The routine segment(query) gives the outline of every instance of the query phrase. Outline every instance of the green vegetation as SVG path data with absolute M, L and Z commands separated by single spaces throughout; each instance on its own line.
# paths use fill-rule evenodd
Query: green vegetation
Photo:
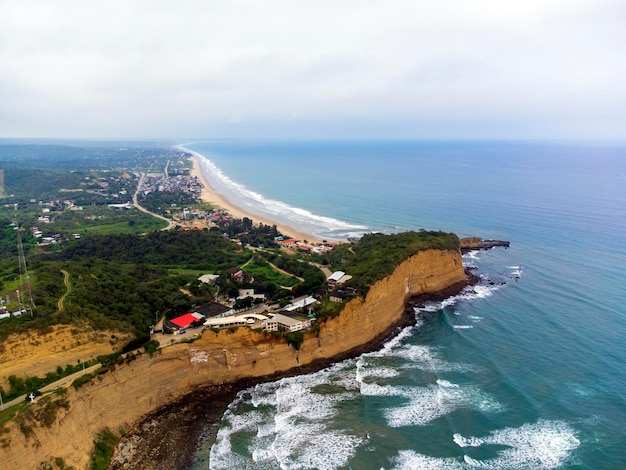
M 160 346 L 158 341 L 154 340 L 149 340 L 144 344 L 144 348 L 146 352 L 151 357 L 156 353 Z
M 340 314 L 343 308 L 344 303 L 331 302 L 329 299 L 325 298 L 318 304 L 314 306 L 313 310 L 317 319 L 318 323 L 323 322 L 327 320 L 335 317 Z
M 261 279 L 266 282 L 270 282 L 280 286 L 292 287 L 300 282 L 296 276 L 288 276 L 277 271 L 266 261 L 260 259 L 256 259 L 245 266 L 245 271 L 251 274 L 256 278 Z
M 198 197 L 192 194 L 185 192 L 176 192 L 176 193 L 160 191 L 153 191 L 141 198 L 140 197 L 139 204 L 151 212 L 166 216 L 170 215 L 168 211 L 176 208 L 180 209 L 191 206 L 195 207 L 200 204 Z
M 85 374 L 77 378 L 72 382 L 72 386 L 77 390 L 87 383 L 90 382 L 94 375 L 90 374 Z
M 5 406 L 4 410 L 0 410 L 0 430 L 4 424 L 14 419 L 16 415 L 20 414 L 22 412 L 30 405 L 25 401 L 20 401 L 20 402 L 10 407 Z M 3 397 L 4 400 L 4 394 Z
M 304 339 L 304 334 L 300 331 L 296 332 L 289 332 L 285 334 L 285 338 L 287 343 L 292 346 L 295 350 L 299 350 Z
M 0 341 L 10 334 L 35 329 L 47 333 L 54 324 L 84 323 L 97 330 L 108 329 L 134 333 L 135 337 L 125 350 L 143 347 L 149 355 L 158 349 L 148 336 L 149 329 L 160 317 L 172 318 L 219 296 L 237 297 L 240 288 L 252 288 L 270 301 L 284 305 L 294 296 L 309 295 L 327 288 L 326 277 L 313 262 L 347 272 L 352 278 L 345 286 L 353 288 L 347 295 L 365 295 L 372 284 L 390 274 L 398 264 L 423 249 L 458 250 L 458 238 L 453 234 L 438 232 L 409 232 L 391 235 L 367 234 L 357 243 L 340 245 L 325 255 L 298 254 L 288 256 L 279 249 L 274 239 L 280 235 L 275 226 L 255 225 L 250 218 L 233 219 L 218 211 L 207 215 L 214 218 L 215 225 L 209 229 L 160 232 L 165 222 L 132 208 L 108 207 L 112 203 L 128 203 L 137 187 L 139 172 L 163 174 L 167 165 L 169 175 L 188 174 L 188 156 L 177 150 L 155 146 L 109 145 L 89 147 L 35 146 L 0 146 L 0 165 L 5 177 L 4 195 L 0 197 L 0 296 L 8 302 L 9 311 L 22 306 L 27 287 L 17 259 L 18 234 L 22 240 L 35 307 L 32 313 L 0 320 Z M 159 175 L 154 176 L 142 204 L 163 213 L 189 204 L 206 211 L 212 208 L 197 201 L 197 184 L 184 176 L 161 185 Z M 44 377 L 11 378 L 8 397 L 34 390 L 74 370 L 73 365 Z M 320 322 L 339 314 L 344 304 L 329 302 L 327 298 L 313 308 Z M 288 333 L 283 336 L 297 350 L 300 346 L 302 333 Z M 122 359 L 116 356 L 104 360 L 102 369 L 95 374 L 105 373 Z M 232 279 L 227 272 L 230 267 L 243 267 L 246 276 L 239 280 Z M 197 281 L 199 274 L 219 274 L 214 286 Z M 236 308 L 246 308 L 254 303 L 252 298 L 237 300 Z M 47 245 L 40 243 L 35 227 L 54 242 Z M 74 385 L 78 387 L 89 379 L 81 376 Z M 223 235 L 240 240 L 235 244 Z M 264 249 L 251 251 L 247 245 Z
M 365 295 L 371 285 L 392 273 L 396 266 L 416 253 L 427 249 L 458 250 L 459 244 L 458 237 L 452 233 L 425 231 L 409 232 L 387 235 L 377 233 L 364 235 L 357 244 L 342 244 L 326 255 L 326 260 L 334 270 L 342 270 L 354 277 L 346 285 L 356 288 L 360 294 Z
M 97 439 L 94 443 L 95 446 L 91 456 L 90 469 L 93 470 L 105 470 L 108 468 L 113 452 L 115 446 L 119 440 L 119 436 L 109 429 L 105 428 L 97 435 Z
M 68 364 L 64 367 L 58 366 L 55 371 L 48 372 L 45 377 L 30 376 L 23 378 L 12 375 L 8 377 L 10 388 L 6 393 L 0 386 L 0 393 L 2 393 L 3 399 L 7 401 L 11 400 L 21 395 L 36 391 L 45 386 L 58 380 L 81 370 L 83 366 L 88 367 L 98 362 L 94 360 L 83 364 L 74 365 Z

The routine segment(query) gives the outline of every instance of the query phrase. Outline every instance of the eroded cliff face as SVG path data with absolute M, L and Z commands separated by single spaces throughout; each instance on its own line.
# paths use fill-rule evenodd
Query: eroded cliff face
M 15 422 L 5 426 L 10 431 L 1 436 L 5 443 L 0 452 L 4 469 L 37 468 L 41 462 L 50 462 L 60 456 L 66 464 L 78 469 L 87 467 L 96 434 L 106 426 L 114 431 L 127 430 L 144 415 L 163 406 L 202 385 L 231 383 L 243 378 L 259 378 L 346 356 L 381 338 L 400 322 L 404 314 L 406 302 L 409 296 L 440 291 L 465 280 L 460 251 L 428 250 L 415 255 L 398 266 L 393 274 L 372 286 L 365 299 L 356 298 L 350 301 L 339 316 L 321 325 L 319 333 L 308 333 L 298 352 L 279 338 L 242 328 L 232 332 L 225 330 L 218 333 L 205 331 L 202 338 L 191 344 L 179 344 L 167 347 L 151 358 L 145 355 L 92 381 L 78 391 L 68 390 L 69 410 L 59 410 L 56 420 L 50 428 L 34 427 L 32 436 L 26 438 Z

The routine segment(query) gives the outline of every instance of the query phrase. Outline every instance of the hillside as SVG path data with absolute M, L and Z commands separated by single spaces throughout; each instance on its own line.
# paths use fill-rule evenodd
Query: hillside
M 70 389 L 67 393 L 68 408 L 60 408 L 50 427 L 33 424 L 28 434 L 21 431 L 18 423 L 13 422 L 5 426 L 4 447 L 0 450 L 7 469 L 35 468 L 42 462 L 51 462 L 56 458 L 62 458 L 64 463 L 75 468 L 87 468 L 95 435 L 104 428 L 128 431 L 146 414 L 168 404 L 203 386 L 233 383 L 250 378 L 260 380 L 264 377 L 310 369 L 374 347 L 404 322 L 406 300 L 413 295 L 435 292 L 453 286 L 463 285 L 466 280 L 458 250 L 423 250 L 398 265 L 392 274 L 373 284 L 364 298 L 355 298 L 348 303 L 341 315 L 320 325 L 319 334 L 313 332 L 306 335 L 298 352 L 281 339 L 244 329 L 214 333 L 206 330 L 201 339 L 191 344 L 179 344 L 166 348 L 151 358 L 145 355 L 106 374 L 77 390 Z M 151 462 L 142 452 L 141 433 L 129 440 L 140 445 L 123 444 L 128 461 L 135 463 L 124 468 L 150 468 Z M 152 428 L 162 438 L 161 432 L 156 423 Z M 163 468 L 177 468 L 175 463 Z M 37 452 L 30 451 L 35 445 Z

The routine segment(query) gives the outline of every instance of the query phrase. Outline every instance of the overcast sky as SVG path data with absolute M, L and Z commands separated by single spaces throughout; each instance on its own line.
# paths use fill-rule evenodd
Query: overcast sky
M 188 137 L 473 138 L 626 138 L 626 2 L 622 0 L 308 0 L 203 0 L 111 0 L 96 2 L 77 0 L 0 0 L 0 137 L 184 138 Z

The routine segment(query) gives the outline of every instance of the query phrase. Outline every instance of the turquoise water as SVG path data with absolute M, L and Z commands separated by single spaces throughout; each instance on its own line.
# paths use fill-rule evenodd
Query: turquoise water
M 626 469 L 626 349 L 623 338 L 626 327 L 626 242 L 626 147 L 608 144 L 351 142 L 218 141 L 197 143 L 187 146 L 208 158 L 203 167 L 212 185 L 236 203 L 292 226 L 330 239 L 367 232 L 427 228 L 511 241 L 511 247 L 466 255 L 463 260 L 486 278 L 506 285 L 481 285 L 445 302 L 418 311 L 418 326 L 408 329 L 378 352 L 363 355 L 315 374 L 263 384 L 241 393 L 225 414 L 214 446 L 201 451 L 196 468 L 346 468 L 363 469 L 464 468 L 525 469 L 551 468 Z

